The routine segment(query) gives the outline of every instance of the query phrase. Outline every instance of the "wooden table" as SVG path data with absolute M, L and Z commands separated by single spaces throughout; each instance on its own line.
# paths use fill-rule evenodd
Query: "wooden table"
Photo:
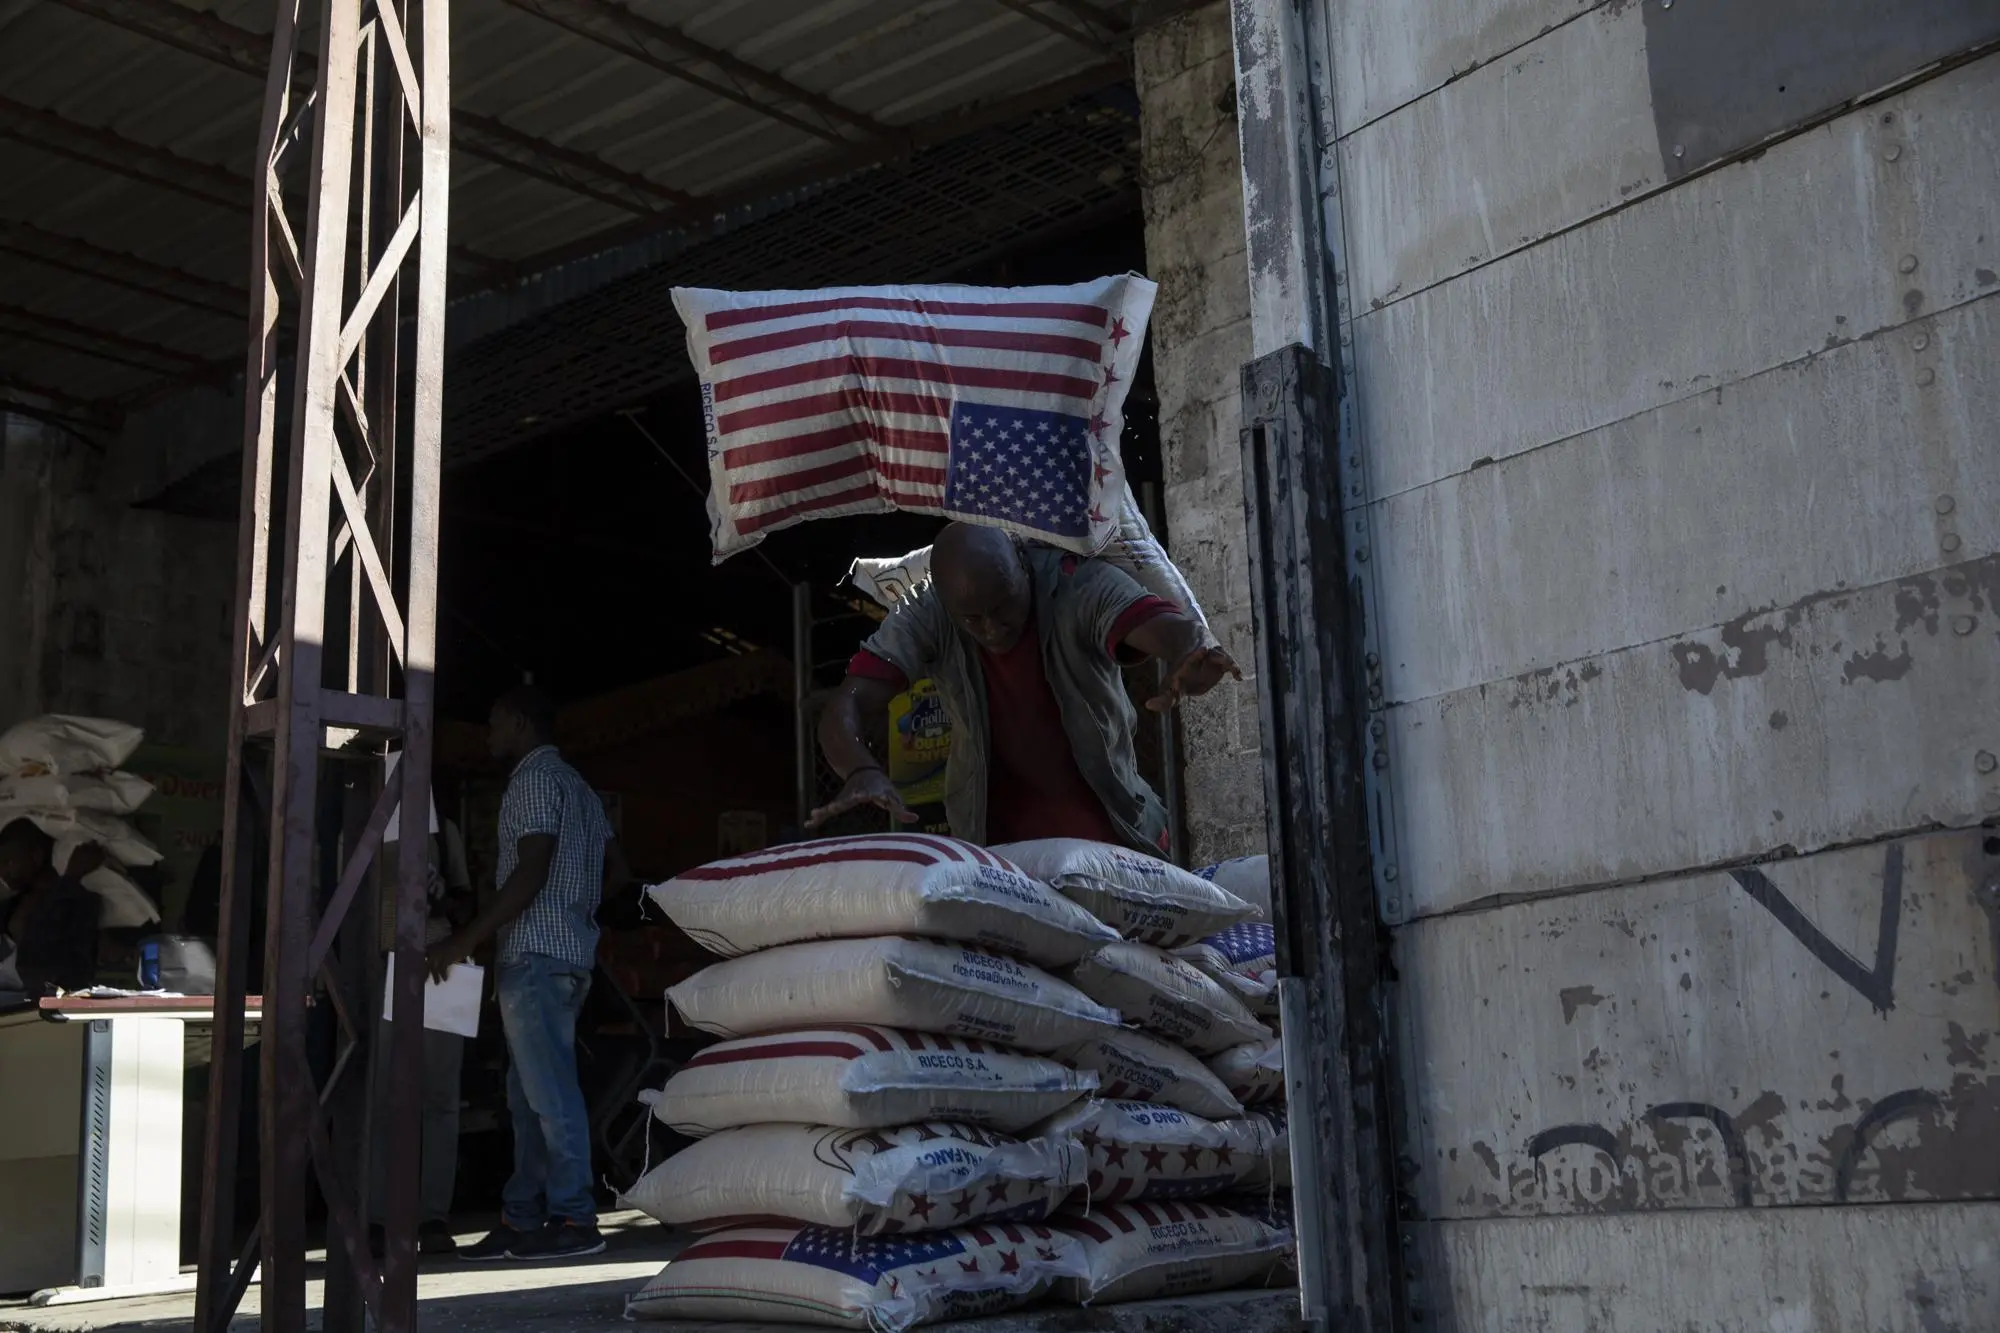
M 4 1241 L 0 1241 L 0 1293 L 32 1291 L 38 1305 L 190 1290 L 194 1275 L 181 1272 L 182 1134 L 189 1028 L 213 1025 L 211 997 L 144 996 L 104 999 L 55 998 L 0 1015 L 0 1199 L 7 1202 Z M 261 1019 L 261 1001 L 251 997 L 245 1021 Z

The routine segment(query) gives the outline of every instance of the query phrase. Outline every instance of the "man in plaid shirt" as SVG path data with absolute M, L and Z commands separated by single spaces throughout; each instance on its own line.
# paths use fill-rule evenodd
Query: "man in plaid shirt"
M 594 1254 L 606 1246 L 596 1224 L 587 1111 L 578 1079 L 574 1045 L 575 1025 L 589 988 L 599 935 L 596 914 L 606 882 L 606 866 L 623 867 L 601 801 L 578 772 L 563 760 L 553 741 L 555 709 L 541 692 L 526 685 L 500 698 L 491 711 L 488 742 L 494 755 L 513 764 L 499 814 L 498 895 L 471 923 L 429 951 L 431 970 L 438 975 L 497 935 L 496 989 L 509 1056 L 508 1099 L 513 1126 L 514 1171 L 503 1192 L 503 1222 L 489 1235 L 460 1253 L 467 1260 L 558 1258 Z

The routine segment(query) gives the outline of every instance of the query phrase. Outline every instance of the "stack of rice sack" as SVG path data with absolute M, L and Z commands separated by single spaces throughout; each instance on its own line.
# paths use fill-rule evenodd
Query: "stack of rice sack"
M 1020 1306 L 1050 1291 L 1072 1301 L 1116 1300 L 1230 1287 L 1266 1274 L 1290 1248 L 1290 1229 L 1220 1202 L 1223 1193 L 1269 1188 L 1279 1139 L 1203 1061 L 1272 1037 L 1240 998 L 1171 950 L 1239 925 L 1256 910 L 1230 893 L 1158 861 L 1096 844 L 1060 840 L 987 850 L 938 836 L 892 833 L 787 846 L 707 865 L 650 890 L 654 899 L 690 937 L 726 958 L 668 992 L 686 1022 L 727 1039 L 702 1051 L 670 1079 L 653 1104 L 660 1119 L 699 1142 L 648 1173 L 625 1197 L 666 1224 L 707 1232 L 630 1302 L 633 1314 L 664 1319 L 778 1319 L 893 1329 Z
M 1282 1108 L 1271 1104 L 1283 1091 L 1277 1036 L 1258 1016 L 1276 984 L 1266 906 L 1213 881 L 1124 849 L 1073 840 L 1048 840 L 993 849 L 1116 929 L 1121 937 L 1072 967 L 1068 975 L 1080 990 L 1137 1025 L 1062 1051 L 1064 1058 L 1101 1076 L 1100 1098 L 1063 1109 L 1039 1127 L 1045 1138 L 1073 1137 L 1089 1158 L 1085 1186 L 1056 1224 L 1078 1242 L 1086 1272 L 1059 1285 L 1059 1294 L 1083 1303 L 1103 1303 L 1216 1291 L 1266 1279 L 1288 1263 L 1294 1240 L 1277 1192 L 1289 1189 L 1289 1143 Z M 1261 989 L 1244 974 L 1244 936 L 1263 939 Z
M 60 872 L 78 847 L 94 843 L 105 849 L 107 863 L 83 878 L 82 884 L 104 901 L 98 924 L 106 928 L 146 926 L 161 919 L 153 901 L 122 873 L 125 868 L 155 865 L 162 854 L 132 827 L 128 819 L 153 793 L 152 785 L 137 775 L 119 770 L 143 741 L 143 730 L 114 720 L 52 714 L 20 723 L 0 733 L 0 828 L 24 818 L 55 841 L 54 864 Z
M 790 845 L 714 863 L 652 888 L 651 896 L 686 934 L 725 958 L 671 989 L 668 997 L 688 1024 L 726 1039 L 703 1050 L 672 1076 L 653 1104 L 656 1116 L 697 1143 L 647 1173 L 625 1197 L 670 1226 L 706 1232 L 629 1302 L 631 1314 L 660 1319 L 775 1320 L 894 1329 L 1014 1308 L 1085 1272 L 1077 1241 L 1046 1223 L 1086 1181 L 1086 1155 L 1073 1137 L 1029 1132 L 1098 1089 L 1099 1075 L 1059 1057 L 1119 1029 L 1120 1015 L 1054 975 L 1118 938 L 1104 923 L 990 852 L 940 836 L 895 833 Z

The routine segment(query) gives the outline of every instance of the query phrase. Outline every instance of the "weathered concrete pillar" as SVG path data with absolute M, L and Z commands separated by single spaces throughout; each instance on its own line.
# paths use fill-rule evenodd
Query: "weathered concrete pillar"
M 1142 166 L 1148 271 L 1161 286 L 1152 325 L 1164 458 L 1168 543 L 1225 647 L 1251 672 L 1253 652 L 1239 439 L 1239 370 L 1252 351 L 1229 5 L 1224 1 L 1189 11 L 1140 31 L 1135 46 L 1136 79 L 1142 107 Z M 1183 717 L 1189 855 L 1196 864 L 1264 849 L 1263 800 L 1255 678 L 1226 684 L 1186 707 Z

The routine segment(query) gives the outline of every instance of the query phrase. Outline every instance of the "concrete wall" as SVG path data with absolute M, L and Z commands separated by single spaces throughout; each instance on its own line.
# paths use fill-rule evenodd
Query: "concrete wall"
M 1922 0 L 1895 5 L 1553 0 L 1239 0 L 1245 87 L 1311 86 L 1303 134 L 1319 196 L 1301 215 L 1339 279 L 1325 349 L 1344 360 L 1357 475 L 1346 506 L 1383 691 L 1371 736 L 1379 910 L 1394 929 L 1393 1022 L 1413 1306 L 1439 1330 L 2000 1329 L 2000 815 L 2000 475 L 1993 458 L 2000 399 L 2000 56 L 1957 60 L 2000 35 L 1993 6 Z M 1299 69 L 1279 74 L 1280 44 L 1243 39 L 1305 14 Z M 1286 205 L 1284 171 L 1252 171 L 1254 197 Z
M 0 475 L 0 726 L 42 711 L 112 716 L 145 727 L 149 742 L 221 754 L 226 742 L 226 702 L 235 556 L 234 525 L 134 509 L 128 501 L 152 466 L 140 431 L 89 444 L 57 428 L 8 415 Z
M 1142 106 L 1142 163 L 1148 270 L 1160 287 L 1152 328 L 1164 458 L 1169 547 L 1224 646 L 1246 667 L 1247 681 L 1227 683 L 1184 708 L 1182 726 L 1190 859 L 1196 865 L 1264 849 L 1263 796 L 1239 439 L 1239 368 L 1249 359 L 1251 340 L 1229 7 L 1217 2 L 1141 30 L 1135 44 L 1136 77 Z

